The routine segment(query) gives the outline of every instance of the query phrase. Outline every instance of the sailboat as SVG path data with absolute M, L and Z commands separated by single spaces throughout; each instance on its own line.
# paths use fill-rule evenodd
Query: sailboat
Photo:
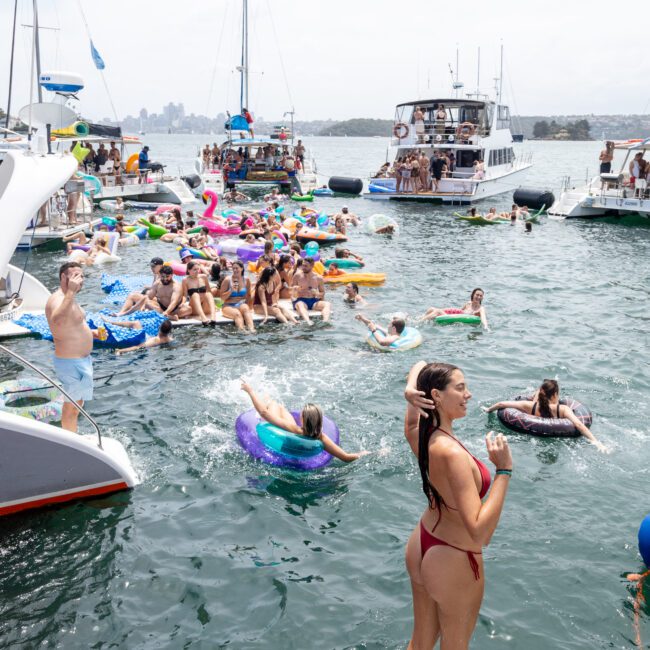
M 205 161 L 199 153 L 194 166 L 202 181 L 194 191 L 199 195 L 207 188 L 222 194 L 226 188 L 256 185 L 275 185 L 286 191 L 307 193 L 319 187 L 315 163 L 308 153 L 301 140 L 297 140 L 293 126 L 293 109 L 285 114 L 291 114 L 291 131 L 284 130 L 282 140 L 279 133 L 266 137 L 254 136 L 248 119 L 249 95 L 249 72 L 250 68 L 248 38 L 248 0 L 242 0 L 242 44 L 241 61 L 236 70 L 240 73 L 240 100 L 239 113 L 228 117 L 225 126 L 229 138 L 220 145 L 221 157 L 219 161 Z

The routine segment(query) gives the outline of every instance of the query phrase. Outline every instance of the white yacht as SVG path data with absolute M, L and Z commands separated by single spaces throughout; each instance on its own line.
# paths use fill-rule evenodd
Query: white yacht
M 80 406 L 79 411 L 88 418 L 95 431 L 94 435 L 79 435 L 24 415 L 25 409 L 15 404 L 30 395 L 28 382 L 22 382 L 26 387 L 21 389 L 22 375 L 10 394 L 0 384 L 0 517 L 24 510 L 105 494 L 134 487 L 138 480 L 124 448 L 119 441 L 102 437 L 96 424 Z M 0 220 L 3 235 L 0 239 L 0 335 L 16 335 L 12 321 L 24 313 L 28 307 L 38 313 L 43 313 L 49 292 L 36 278 L 13 266 L 9 262 L 27 224 L 37 210 L 74 172 L 78 162 L 69 154 L 42 154 L 29 150 L 7 152 L 0 168 Z M 41 377 L 48 392 L 64 392 L 52 379 L 29 362 L 4 346 L 0 346 L 0 353 L 8 355 Z M 6 371 L 8 367 L 6 356 L 1 367 Z
M 417 100 L 396 105 L 391 144 L 394 149 L 393 161 L 390 171 L 384 167 L 368 180 L 368 191 L 363 197 L 375 200 L 404 200 L 427 201 L 457 204 L 472 203 L 501 193 L 510 192 L 519 185 L 527 171 L 532 165 L 530 156 L 517 156 L 512 146 L 511 119 L 508 106 L 498 101 L 492 101 L 482 95 L 475 94 L 467 98 Z M 424 153 L 430 161 L 436 152 L 444 154 L 451 163 L 436 186 L 434 182 L 428 187 L 415 190 L 412 183 L 405 185 L 401 177 L 398 185 L 395 170 L 406 155 Z
M 621 216 L 628 214 L 639 214 L 643 216 L 650 216 L 650 179 L 633 178 L 630 167 L 634 170 L 634 158 L 643 158 L 650 149 L 650 138 L 614 142 L 614 159 L 611 165 L 611 171 L 594 177 L 585 185 L 578 187 L 573 186 L 569 177 L 564 177 L 558 198 L 548 211 L 549 215 L 563 218 L 586 217 Z

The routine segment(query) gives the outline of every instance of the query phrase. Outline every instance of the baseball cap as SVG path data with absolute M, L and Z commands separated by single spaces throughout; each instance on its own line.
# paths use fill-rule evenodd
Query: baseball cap
M 158 265 L 163 265 L 164 263 L 164 261 L 159 257 L 155 257 L 151 259 L 150 264 L 151 266 Z
M 182 260 L 187 257 L 193 257 L 192 252 L 187 248 L 182 248 L 179 252 L 180 259 Z

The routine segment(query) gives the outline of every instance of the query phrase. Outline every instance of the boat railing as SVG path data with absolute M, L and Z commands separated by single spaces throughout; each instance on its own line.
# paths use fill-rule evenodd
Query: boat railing
M 18 361 L 38 374 L 66 397 L 71 404 L 87 419 L 95 430 L 97 438 L 98 447 L 103 449 L 100 429 L 95 420 L 89 415 L 85 409 L 81 406 L 71 397 L 67 391 L 49 376 L 29 361 L 17 353 L 9 349 L 5 345 L 0 345 L 0 351 L 4 352 Z
M 472 132 L 465 137 L 461 134 L 462 123 L 447 121 L 443 123 L 437 122 L 425 121 L 422 129 L 417 133 L 416 126 L 413 122 L 396 122 L 393 126 L 393 142 L 399 144 L 401 143 L 406 144 L 413 142 L 420 144 L 431 144 L 437 141 L 445 142 L 451 144 L 459 144 L 465 141 L 469 144 L 472 144 L 476 137 L 485 137 L 490 135 L 490 128 L 472 124 Z M 400 137 L 400 133 L 405 134 Z M 405 131 L 404 126 L 407 127 Z

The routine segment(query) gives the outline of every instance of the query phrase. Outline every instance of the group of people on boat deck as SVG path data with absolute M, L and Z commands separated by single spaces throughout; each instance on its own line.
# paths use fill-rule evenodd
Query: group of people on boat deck
M 238 171 L 244 166 L 252 162 L 255 169 L 266 171 L 282 171 L 293 172 L 303 167 L 306 148 L 299 139 L 291 152 L 288 144 L 275 145 L 271 143 L 259 146 L 254 150 L 250 147 L 226 148 L 220 149 L 215 142 L 212 148 L 207 144 L 202 148 L 201 155 L 204 167 L 212 169 L 223 166 L 224 172 Z

